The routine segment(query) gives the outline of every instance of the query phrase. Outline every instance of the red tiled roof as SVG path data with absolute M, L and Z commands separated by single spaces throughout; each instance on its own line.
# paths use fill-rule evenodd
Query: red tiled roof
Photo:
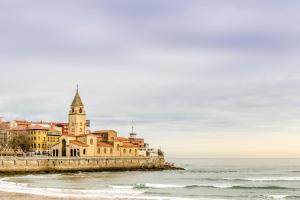
M 46 127 L 45 127 L 38 125 L 30 125 L 28 128 L 31 130 L 49 130 L 49 126 L 48 128 Z
M 11 129 L 13 131 L 17 131 L 26 130 L 29 128 L 26 126 L 19 126 L 15 127 Z
M 92 132 L 92 134 L 98 134 L 111 132 L 118 133 L 114 130 L 100 130 Z
M 139 147 L 138 146 L 131 143 L 123 143 L 122 147 L 128 148 L 133 147 L 131 148 L 135 147 Z
M 103 142 L 99 142 L 98 141 L 97 146 L 104 147 L 111 147 L 113 146 L 109 143 Z
M 88 145 L 79 141 L 75 140 L 70 140 L 69 142 L 78 146 L 87 147 L 88 147 Z
M 124 137 L 117 137 L 116 140 L 119 141 L 127 141 L 128 139 Z
M 9 127 L 8 123 L 3 122 L 5 123 L 0 123 L 0 129 L 9 129 Z

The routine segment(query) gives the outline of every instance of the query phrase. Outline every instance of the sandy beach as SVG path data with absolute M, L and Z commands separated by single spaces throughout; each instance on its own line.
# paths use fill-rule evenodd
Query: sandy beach
M 64 198 L 56 197 L 51 197 L 36 195 L 26 194 L 18 193 L 4 192 L 0 192 L 0 200 L 42 200 L 40 199 L 47 200 L 80 200 L 78 199 L 83 200 L 85 199 L 81 198 L 70 198 L 66 197 Z M 105 199 L 100 199 L 103 200 Z M 99 199 L 98 197 L 97 199 Z

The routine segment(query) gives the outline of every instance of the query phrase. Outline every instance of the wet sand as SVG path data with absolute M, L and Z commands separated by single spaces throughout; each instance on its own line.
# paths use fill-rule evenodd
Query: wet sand
M 85 200 L 85 198 L 73 198 L 63 197 L 65 198 L 59 197 L 51 197 L 36 195 L 26 194 L 18 193 L 4 192 L 0 192 L 0 200 Z M 96 199 L 99 200 L 101 199 L 98 198 Z M 102 199 L 101 200 L 105 200 L 106 199 Z M 91 200 L 91 198 L 88 199 Z

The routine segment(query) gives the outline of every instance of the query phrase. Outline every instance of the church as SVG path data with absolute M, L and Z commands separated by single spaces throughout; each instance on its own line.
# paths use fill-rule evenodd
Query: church
M 55 157 L 120 157 L 124 157 L 145 156 L 142 152 L 145 146 L 144 139 L 140 138 L 136 138 L 136 134 L 132 132 L 128 138 L 123 137 L 119 137 L 117 132 L 113 130 L 102 130 L 91 132 L 93 131 L 88 130 L 89 125 L 89 121 L 86 116 L 86 112 L 77 88 L 75 96 L 71 105 L 70 110 L 68 116 L 68 134 L 64 135 L 60 137 L 58 142 L 52 146 L 50 150 L 50 154 Z

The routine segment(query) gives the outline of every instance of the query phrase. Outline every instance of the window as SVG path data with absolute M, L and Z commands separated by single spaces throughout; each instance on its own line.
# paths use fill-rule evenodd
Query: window
M 83 155 L 85 155 L 86 151 L 86 149 L 83 149 Z
M 113 152 L 113 149 L 111 147 L 110 149 L 110 154 L 114 153 Z
M 90 142 L 90 144 L 93 145 L 93 139 L 91 137 Z
M 80 126 L 82 126 L 82 122 L 80 122 Z
M 72 109 L 72 113 L 76 112 L 75 111 L 73 107 Z
M 80 132 L 82 132 L 82 128 L 80 128 Z
M 82 113 L 82 108 L 80 108 L 79 113 Z
M 132 149 L 130 149 L 129 151 L 130 155 L 132 153 Z
M 125 154 L 126 153 L 126 149 L 123 149 L 123 153 Z
M 117 145 L 117 151 L 121 150 L 120 149 L 120 145 L 118 143 Z
M 38 144 L 38 148 L 40 148 L 40 144 Z
M 97 151 L 98 154 L 100 154 L 100 148 L 98 148 Z
M 104 148 L 104 154 L 106 154 L 106 148 Z

